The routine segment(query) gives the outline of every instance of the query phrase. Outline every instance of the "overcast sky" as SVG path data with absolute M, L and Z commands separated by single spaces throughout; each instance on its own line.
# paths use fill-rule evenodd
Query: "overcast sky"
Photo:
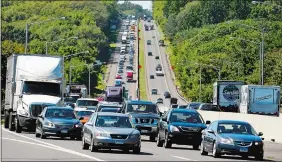
M 136 1 L 132 0 L 134 1 L 128 1 L 132 3 L 141 5 L 144 9 L 149 9 L 151 12 L 152 8 L 152 1 L 148 0 L 140 1 Z M 125 1 L 120 1 L 117 3 L 122 3 Z

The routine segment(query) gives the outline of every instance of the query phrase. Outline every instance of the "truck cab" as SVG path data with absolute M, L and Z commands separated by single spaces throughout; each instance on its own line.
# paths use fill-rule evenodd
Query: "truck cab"
M 155 139 L 157 135 L 157 124 L 159 120 L 161 113 L 155 103 L 149 101 L 135 100 L 131 100 L 129 101 L 125 101 L 122 108 L 121 112 L 124 113 L 129 114 L 132 122 L 136 128 L 140 131 L 142 135 L 146 135 L 150 137 L 150 141 L 155 141 Z

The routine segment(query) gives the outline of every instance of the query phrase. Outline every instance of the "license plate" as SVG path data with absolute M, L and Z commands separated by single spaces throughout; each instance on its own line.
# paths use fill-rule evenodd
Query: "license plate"
M 115 140 L 115 144 L 124 144 L 124 141 L 120 140 Z
M 68 133 L 68 130 L 64 129 L 60 131 L 62 132 L 60 133 Z
M 141 130 L 141 133 L 147 133 L 149 131 L 147 130 Z
M 246 148 L 242 147 L 241 149 L 240 147 L 240 152 L 248 152 L 248 148 Z

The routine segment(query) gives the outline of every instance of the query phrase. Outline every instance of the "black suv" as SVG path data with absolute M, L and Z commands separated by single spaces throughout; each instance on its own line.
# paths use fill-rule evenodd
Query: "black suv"
M 199 113 L 195 110 L 185 109 L 170 109 L 167 113 L 163 115 L 158 124 L 157 130 L 158 130 L 157 142 L 157 146 L 160 147 L 164 146 L 165 148 L 169 148 L 173 145 L 171 144 L 186 145 L 192 145 L 194 150 L 198 149 L 201 143 L 202 138 L 202 130 L 206 129 L 206 124 L 211 124 L 209 120 L 205 124 L 203 119 Z

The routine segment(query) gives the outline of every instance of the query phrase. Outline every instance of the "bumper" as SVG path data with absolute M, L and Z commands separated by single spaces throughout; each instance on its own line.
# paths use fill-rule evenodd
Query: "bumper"
M 169 133 L 168 137 L 171 142 L 172 143 L 180 145 L 200 145 L 202 140 L 201 135 L 201 133 L 190 133 L 176 132 L 172 132 L 174 133 Z
M 254 156 L 259 154 L 263 154 L 264 150 L 263 152 L 263 146 L 261 145 L 256 146 L 254 145 L 247 147 L 235 146 L 237 145 L 222 144 L 221 143 L 217 145 L 217 151 L 222 154 L 233 155 L 245 155 Z
M 27 117 L 23 116 L 19 116 L 19 122 L 20 126 L 28 128 L 35 128 L 37 118 Z
M 124 149 L 122 148 L 132 149 L 136 147 L 141 147 L 141 140 L 140 138 L 128 139 L 115 139 L 103 137 L 97 137 L 94 139 L 94 143 L 95 147 L 99 148 L 112 149 Z
M 46 135 L 51 136 L 68 137 L 73 136 L 77 137 L 81 137 L 82 128 L 68 128 L 70 129 L 62 128 L 48 128 L 44 127 L 43 129 L 43 133 Z M 62 131 L 65 130 L 65 132 Z
M 149 136 L 153 135 L 157 135 L 157 125 L 139 125 L 140 127 L 139 132 L 140 130 L 141 135 L 145 135 Z

